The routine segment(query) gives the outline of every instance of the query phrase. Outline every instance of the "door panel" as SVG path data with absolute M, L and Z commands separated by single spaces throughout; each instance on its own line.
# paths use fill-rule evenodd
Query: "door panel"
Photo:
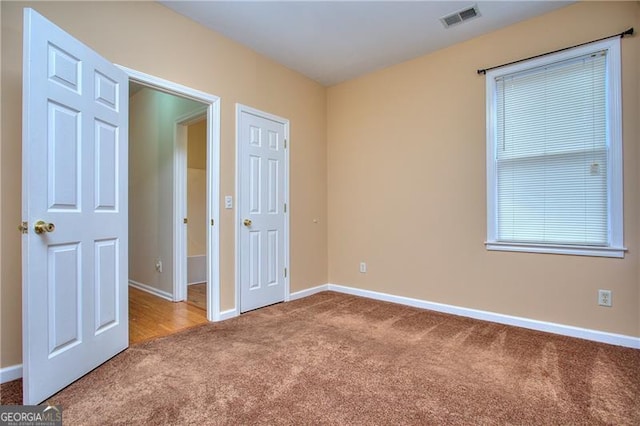
M 284 144 L 285 132 L 285 124 L 260 115 L 242 111 L 239 115 L 239 137 L 238 141 L 239 165 L 239 185 L 238 204 L 240 223 L 239 263 L 240 301 L 240 308 L 242 312 L 279 302 L 285 299 L 285 183 L 284 165 L 286 156 Z
M 80 192 L 80 183 L 78 165 L 80 147 L 79 143 L 81 139 L 80 133 L 81 125 L 80 121 L 81 117 L 79 112 L 48 100 L 48 127 L 47 131 L 48 137 L 47 145 L 48 159 L 48 189 L 49 211 L 62 210 L 79 210 L 80 202 L 79 198 Z
M 257 231 L 249 231 L 249 290 L 252 291 L 260 288 L 261 286 L 261 236 L 261 232 Z
M 250 181 L 249 188 L 250 212 L 255 215 L 261 213 L 261 183 L 262 175 L 261 171 L 262 159 L 258 156 L 254 155 L 250 155 Z
M 82 319 L 81 314 L 81 259 L 80 248 L 77 243 L 48 246 L 48 287 L 49 301 L 48 299 L 49 347 L 48 356 L 55 356 L 60 352 L 71 348 L 81 342 Z
M 280 263 L 278 255 L 279 249 L 278 251 L 279 236 L 278 230 L 268 230 L 267 233 L 268 238 L 267 249 L 266 253 L 267 257 L 266 261 L 268 270 L 267 281 L 267 285 L 278 285 L 278 267 Z
M 100 241 L 95 242 L 95 263 L 96 267 L 95 276 L 95 334 L 101 333 L 118 324 L 119 308 L 119 296 L 118 278 L 120 275 L 118 260 L 119 245 L 116 239 Z
M 23 239 L 23 395 L 25 405 L 38 403 L 128 347 L 127 276 L 127 164 L 128 102 L 128 78 L 125 73 L 31 9 L 25 9 L 23 89 L 23 220 L 29 224 Z M 38 221 L 54 225 L 34 228 Z
M 279 162 L 273 159 L 269 159 L 268 180 L 267 185 L 268 213 L 273 214 L 277 214 L 279 209 L 278 207 L 280 202 L 280 194 L 278 193 L 279 187 Z
M 118 128 L 102 121 L 95 120 L 95 144 L 96 148 L 94 160 L 94 179 L 95 183 L 94 194 L 95 199 L 94 208 L 96 210 L 116 212 L 117 208 L 118 194 L 117 195 L 118 171 L 118 150 L 119 146 L 118 141 Z

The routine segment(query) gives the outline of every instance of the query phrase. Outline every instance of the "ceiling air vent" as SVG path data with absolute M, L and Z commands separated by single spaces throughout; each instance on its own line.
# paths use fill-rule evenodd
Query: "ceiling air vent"
M 463 9 L 448 15 L 441 18 L 440 19 L 445 28 L 449 28 L 451 26 L 459 24 L 463 22 L 480 16 L 480 13 L 477 5 L 473 5 L 473 6 Z

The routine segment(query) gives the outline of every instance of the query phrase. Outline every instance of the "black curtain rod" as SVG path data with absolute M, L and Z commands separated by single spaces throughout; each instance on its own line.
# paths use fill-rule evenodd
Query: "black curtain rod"
M 478 75 L 484 74 L 488 71 L 506 66 L 511 65 L 525 61 L 552 54 L 560 52 L 578 47 L 592 43 L 604 40 L 614 37 L 618 37 L 623 38 L 628 35 L 634 35 L 634 28 L 632 27 L 623 32 L 606 37 L 579 44 L 572 46 L 541 54 L 499 65 L 484 69 L 478 69 L 477 72 Z

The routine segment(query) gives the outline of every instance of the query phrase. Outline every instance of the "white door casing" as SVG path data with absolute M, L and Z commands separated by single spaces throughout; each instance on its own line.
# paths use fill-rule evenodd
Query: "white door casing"
M 23 298 L 23 404 L 37 404 L 128 347 L 127 227 L 128 77 L 124 72 L 31 9 L 25 9 L 24 20 L 23 111 L 23 219 L 28 225 L 22 244 Z M 35 233 L 34 226 L 39 220 L 56 225 L 50 232 Z
M 237 272 L 240 313 L 289 299 L 289 279 L 286 269 L 288 265 L 288 158 L 286 146 L 288 135 L 288 121 L 279 117 L 243 106 L 237 105 L 237 151 L 238 155 L 237 176 Z
M 181 97 L 200 102 L 206 105 L 207 135 L 207 217 L 209 221 L 207 232 L 207 320 L 212 321 L 218 321 L 223 317 L 220 308 L 220 205 L 219 201 L 220 187 L 220 97 L 164 79 L 122 66 L 116 65 L 128 75 L 129 79 L 143 85 Z M 175 226 L 173 230 L 174 240 L 179 243 L 174 245 L 174 259 L 183 255 L 179 246 L 180 242 L 186 246 L 182 220 L 185 216 L 180 203 L 185 203 L 180 193 L 183 189 L 182 185 L 178 180 L 174 180 L 174 209 L 173 218 Z M 182 266 L 176 261 L 174 265 L 174 295 L 178 294 L 180 286 L 184 285 L 186 290 L 186 261 Z M 175 158 L 174 171 L 176 175 L 181 173 L 180 168 L 180 158 Z

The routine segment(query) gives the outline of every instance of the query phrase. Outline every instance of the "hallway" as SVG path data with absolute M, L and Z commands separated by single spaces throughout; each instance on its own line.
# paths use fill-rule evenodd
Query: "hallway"
M 130 345 L 159 337 L 169 335 L 188 328 L 207 322 L 205 310 L 186 302 L 171 302 L 135 288 L 129 286 L 129 341 Z

